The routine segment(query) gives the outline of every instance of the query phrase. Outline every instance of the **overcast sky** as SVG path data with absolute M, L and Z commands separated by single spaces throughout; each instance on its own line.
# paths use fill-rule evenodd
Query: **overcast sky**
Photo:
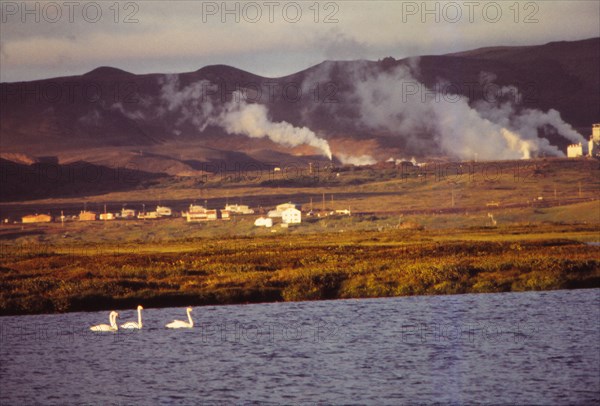
M 487 46 L 506 45 L 531 45 L 563 40 L 576 40 L 600 36 L 600 2 L 596 0 L 584 1 L 521 1 L 482 1 L 428 2 L 424 8 L 421 1 L 268 1 L 244 2 L 200 1 L 133 1 L 129 2 L 101 1 L 12 2 L 1 0 L 0 5 L 0 81 L 7 82 L 81 74 L 100 66 L 113 66 L 135 73 L 172 73 L 193 71 L 210 64 L 228 64 L 265 76 L 275 77 L 294 73 L 325 60 L 378 59 L 388 56 L 399 58 L 416 55 L 441 54 Z

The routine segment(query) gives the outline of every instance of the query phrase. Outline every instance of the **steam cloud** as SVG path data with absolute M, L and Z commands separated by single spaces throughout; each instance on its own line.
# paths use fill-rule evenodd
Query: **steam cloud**
M 336 153 L 336 157 L 339 158 L 340 162 L 345 165 L 363 166 L 368 165 L 372 165 L 377 162 L 374 158 L 369 155 L 354 156 L 345 154 L 340 152 L 341 153 Z
M 351 103 L 366 130 L 384 132 L 399 138 L 406 152 L 426 156 L 441 153 L 460 159 L 525 159 L 539 155 L 564 156 L 564 153 L 546 139 L 538 135 L 538 130 L 552 128 L 562 136 L 575 143 L 584 142 L 584 138 L 562 119 L 558 111 L 551 109 L 547 112 L 520 107 L 521 96 L 514 86 L 496 87 L 495 98 L 473 101 L 470 106 L 468 98 L 447 92 L 453 87 L 438 83 L 432 90 L 414 78 L 413 72 L 418 71 L 418 64 L 409 62 L 409 66 L 401 65 L 390 71 L 373 73 L 364 65 L 351 73 L 354 88 L 343 95 L 343 99 Z M 320 73 L 313 73 L 312 81 L 330 82 L 331 65 L 324 64 Z M 329 106 L 332 116 L 344 116 L 335 109 L 348 108 L 342 104 Z M 492 82 L 496 75 L 483 73 L 480 78 L 483 84 Z M 311 112 L 306 110 L 303 117 L 309 117 Z
M 269 119 L 267 107 L 259 104 L 251 104 L 246 101 L 241 92 L 235 91 L 232 95 L 232 100 L 228 102 L 222 107 L 214 105 L 206 95 L 214 94 L 214 85 L 204 80 L 193 83 L 180 90 L 177 76 L 169 75 L 162 84 L 161 95 L 164 105 L 162 113 L 178 111 L 181 115 L 177 125 L 189 119 L 200 131 L 204 131 L 208 125 L 221 127 L 230 134 L 244 135 L 253 138 L 267 138 L 276 143 L 288 147 L 294 147 L 302 145 L 308 145 L 317 149 L 325 156 L 331 160 L 332 156 L 331 150 L 327 141 L 319 137 L 307 127 L 295 127 L 286 121 L 274 122 Z
M 252 138 L 260 138 L 267 137 L 276 143 L 289 147 L 293 147 L 305 144 L 314 147 L 321 151 L 323 155 L 332 160 L 332 155 L 329 144 L 326 140 L 317 137 L 315 133 L 306 127 L 298 128 L 284 121 L 276 123 L 269 120 L 267 108 L 259 104 L 249 104 L 242 98 L 240 93 L 234 92 L 232 100 L 226 104 L 224 110 L 214 122 L 221 126 L 230 134 L 241 134 L 246 135 Z M 238 102 L 234 101 L 237 99 L 241 100 Z
M 585 142 L 584 138 L 562 119 L 558 111 L 551 109 L 547 112 L 521 107 L 520 102 L 522 97 L 515 86 L 496 87 L 494 99 L 470 100 L 466 97 L 444 91 L 453 88 L 438 82 L 432 90 L 413 77 L 419 71 L 418 60 L 412 60 L 406 65 L 399 65 L 392 69 L 371 71 L 366 63 L 349 72 L 347 76 L 354 87 L 340 95 L 341 102 L 326 105 L 329 115 L 343 120 L 348 114 L 338 114 L 344 109 L 352 109 L 351 126 L 360 123 L 361 129 L 374 133 L 385 133 L 397 138 L 404 153 L 425 156 L 443 154 L 459 159 L 526 159 L 538 155 L 564 156 L 563 152 L 539 134 L 549 130 L 554 131 L 574 143 Z M 331 160 L 332 154 L 329 143 L 307 127 L 296 127 L 286 121 L 274 122 L 269 118 L 268 109 L 264 105 L 246 102 L 241 92 L 233 92 L 231 102 L 217 103 L 206 95 L 216 94 L 214 84 L 204 80 L 181 87 L 177 75 L 169 75 L 161 82 L 161 103 L 158 115 L 177 114 L 177 125 L 189 120 L 201 132 L 209 125 L 221 127 L 229 134 L 243 135 L 253 138 L 266 138 L 278 144 L 288 147 L 307 145 L 314 147 Z M 333 63 L 326 63 L 308 75 L 303 86 L 308 94 L 314 83 L 331 83 Z M 364 165 L 374 164 L 376 160 L 369 155 L 353 156 L 339 150 L 336 155 L 343 164 Z M 312 114 L 311 106 L 305 106 L 301 113 L 305 123 L 310 123 Z M 495 75 L 482 72 L 479 79 L 482 84 L 493 83 Z

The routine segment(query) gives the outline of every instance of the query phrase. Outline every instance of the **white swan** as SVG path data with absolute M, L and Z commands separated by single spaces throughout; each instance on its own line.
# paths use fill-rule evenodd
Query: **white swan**
M 142 327 L 142 321 L 141 310 L 144 308 L 140 305 L 137 306 L 138 318 L 138 322 L 127 322 L 119 326 L 123 329 L 141 329 Z
M 175 329 L 180 328 L 192 328 L 194 325 L 193 321 L 191 317 L 190 312 L 192 311 L 192 307 L 188 307 L 187 310 L 187 314 L 189 322 L 182 321 L 178 320 L 174 320 L 173 322 L 167 324 L 166 327 Z
M 112 311 L 109 316 L 110 325 L 105 324 L 101 324 L 89 327 L 91 331 L 103 332 L 110 331 L 117 331 L 118 327 L 116 323 L 116 318 L 118 317 L 118 313 L 116 311 Z

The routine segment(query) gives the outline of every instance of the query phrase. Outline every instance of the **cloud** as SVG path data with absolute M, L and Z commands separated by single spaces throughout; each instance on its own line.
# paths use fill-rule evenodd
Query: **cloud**
M 325 59 L 332 60 L 352 60 L 366 58 L 368 53 L 368 48 L 366 44 L 357 40 L 352 36 L 343 32 L 339 29 L 333 29 L 327 32 L 317 35 L 315 42 L 315 46 L 323 50 Z
M 174 71 L 182 72 L 201 64 L 232 63 L 243 69 L 255 69 L 256 74 L 289 74 L 319 62 L 323 58 L 340 59 L 379 58 L 390 55 L 397 58 L 420 54 L 434 54 L 454 52 L 484 46 L 507 45 L 532 45 L 557 40 L 574 40 L 598 36 L 599 11 L 596 2 L 540 2 L 536 24 L 525 24 L 522 19 L 528 14 L 521 4 L 518 24 L 514 22 L 514 16 L 508 4 L 501 3 L 503 19 L 495 24 L 484 20 L 479 6 L 473 24 L 468 21 L 465 8 L 461 22 L 453 23 L 442 20 L 437 24 L 430 15 L 425 23 L 419 14 L 403 22 L 402 5 L 408 2 L 375 1 L 371 2 L 338 2 L 335 14 L 337 23 L 329 24 L 323 21 L 333 11 L 320 3 L 317 17 L 312 3 L 301 2 L 302 18 L 297 24 L 283 20 L 280 6 L 270 24 L 266 8 L 260 22 L 250 23 L 241 19 L 238 24 L 231 15 L 224 23 L 220 15 L 203 22 L 202 2 L 172 1 L 167 2 L 139 2 L 139 9 L 135 16 L 137 23 L 127 24 L 122 22 L 130 10 L 123 9 L 125 3 L 120 3 L 119 23 L 115 23 L 111 3 L 97 2 L 103 9 L 102 19 L 96 23 L 88 23 L 81 15 L 82 3 L 77 8 L 73 23 L 68 21 L 66 8 L 61 21 L 51 24 L 42 18 L 38 24 L 30 17 L 23 23 L 19 14 L 12 16 L 0 25 L 2 43 L 0 80 L 23 80 L 61 76 L 67 73 L 82 73 L 98 66 L 113 65 L 138 73 Z M 70 61 L 58 61 L 57 55 L 68 57 Z M 15 2 L 20 8 L 23 2 Z

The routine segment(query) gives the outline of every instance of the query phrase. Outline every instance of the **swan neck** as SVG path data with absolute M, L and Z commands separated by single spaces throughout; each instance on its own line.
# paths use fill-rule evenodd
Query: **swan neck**
M 188 319 L 191 326 L 193 326 L 193 321 L 191 317 L 191 313 L 190 315 L 191 312 L 189 308 L 187 311 L 187 313 Z

